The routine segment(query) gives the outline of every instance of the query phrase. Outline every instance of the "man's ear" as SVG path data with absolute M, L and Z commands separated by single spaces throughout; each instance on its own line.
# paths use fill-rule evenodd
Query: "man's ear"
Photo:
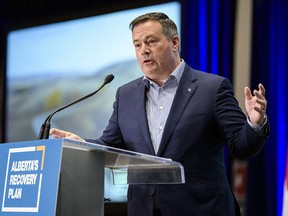
M 179 49 L 180 41 L 179 35 L 178 37 L 177 35 L 173 37 L 172 42 L 173 50 L 176 51 Z

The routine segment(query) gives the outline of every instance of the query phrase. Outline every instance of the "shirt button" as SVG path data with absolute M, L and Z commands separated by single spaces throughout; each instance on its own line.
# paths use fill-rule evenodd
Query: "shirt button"
M 163 106 L 159 106 L 159 109 L 162 110 L 163 108 Z
M 163 128 L 163 126 L 161 124 L 159 128 L 161 131 Z

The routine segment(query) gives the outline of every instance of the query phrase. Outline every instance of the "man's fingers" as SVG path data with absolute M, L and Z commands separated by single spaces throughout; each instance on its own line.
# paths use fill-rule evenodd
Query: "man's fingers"
M 266 92 L 264 86 L 260 83 L 258 86 L 260 94 L 264 96 L 265 98 L 265 94 Z
M 267 101 L 266 100 L 256 99 L 257 104 L 261 105 L 259 106 L 265 113 L 266 111 L 267 105 Z
M 251 90 L 247 87 L 244 88 L 244 94 L 245 96 L 249 101 L 252 97 Z
M 52 134 L 56 136 L 54 137 L 60 138 L 61 137 L 65 137 L 66 134 L 65 131 L 60 130 L 58 129 L 52 128 L 50 131 L 50 135 L 52 135 Z
M 56 134 L 56 129 L 52 128 L 53 129 L 50 129 L 49 135 Z

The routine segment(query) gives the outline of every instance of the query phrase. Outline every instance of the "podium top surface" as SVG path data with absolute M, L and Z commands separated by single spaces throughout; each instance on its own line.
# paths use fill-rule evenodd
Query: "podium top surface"
M 95 152 L 102 152 L 105 156 L 105 167 L 109 168 L 113 170 L 115 174 L 123 172 L 123 170 L 128 172 L 127 183 L 130 184 L 139 184 L 143 183 L 147 184 L 151 183 L 162 184 L 178 184 L 185 183 L 184 169 L 181 163 L 172 160 L 168 158 L 164 158 L 131 151 L 121 149 L 98 144 L 68 139 L 63 139 L 62 143 L 64 148 L 76 149 L 79 150 Z

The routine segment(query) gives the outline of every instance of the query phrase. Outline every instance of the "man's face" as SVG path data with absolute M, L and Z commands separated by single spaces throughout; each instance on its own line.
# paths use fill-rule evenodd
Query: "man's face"
M 177 66 L 179 62 L 178 53 L 179 37 L 174 37 L 172 41 L 168 40 L 163 33 L 161 24 L 157 21 L 151 20 L 144 23 L 139 24 L 134 27 L 132 34 L 133 41 L 139 66 L 140 66 L 144 74 L 151 79 L 157 82 L 157 81 L 165 79 L 170 75 Z

